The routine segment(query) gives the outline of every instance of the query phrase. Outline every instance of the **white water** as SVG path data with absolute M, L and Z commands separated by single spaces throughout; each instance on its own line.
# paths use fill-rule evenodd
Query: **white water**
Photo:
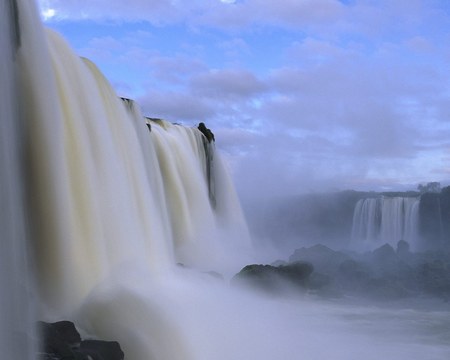
M 15 282 L 24 284 L 26 264 L 23 260 L 26 236 L 18 235 L 2 255 L 5 272 L 1 274 L 3 298 L 1 315 L 6 318 L 13 308 L 21 316 L 0 324 L 1 352 L 7 359 L 26 359 L 31 347 L 13 348 L 10 325 L 21 324 L 22 333 L 33 319 L 25 311 L 31 304 L 40 303 L 39 318 L 45 320 L 72 319 L 85 335 L 119 341 L 125 352 L 127 360 L 296 359 L 430 359 L 447 359 L 450 353 L 447 332 L 440 330 L 449 324 L 448 313 L 385 310 L 314 302 L 304 299 L 275 300 L 229 287 L 227 281 L 216 280 L 200 270 L 218 270 L 228 275 L 250 260 L 248 238 L 242 214 L 228 174 L 219 154 L 213 149 L 212 185 L 208 186 L 207 164 L 202 135 L 197 130 L 166 123 L 151 123 L 151 134 L 136 104 L 120 100 L 93 64 L 74 55 L 59 35 L 43 31 L 31 0 L 20 0 L 19 4 L 22 42 L 16 62 L 19 69 L 24 119 L 28 136 L 24 151 L 28 168 L 25 185 L 20 184 L 22 158 L 12 154 L 22 149 L 19 129 L 3 131 L 1 153 L 2 182 L 8 184 L 7 191 L 1 190 L 3 211 L 13 220 L 1 226 L 15 233 L 24 226 L 25 218 L 21 204 L 21 188 L 26 187 L 28 195 L 27 212 L 32 222 L 31 240 L 36 277 L 37 300 L 23 295 L 24 304 L 17 302 Z M 2 87 L 11 97 L 4 101 L 6 107 L 16 102 L 15 79 L 9 75 L 13 61 L 9 61 L 8 69 L 1 71 Z M 14 108 L 1 119 L 2 126 L 19 117 Z M 12 52 L 5 37 L 1 39 L 2 48 Z M 18 248 L 22 261 L 10 256 Z M 189 268 L 176 267 L 177 261 Z
M 93 288 L 118 269 L 141 263 L 150 274 L 166 273 L 176 262 L 207 269 L 218 261 L 222 249 L 219 242 L 222 232 L 226 235 L 230 223 L 225 223 L 222 230 L 218 214 L 224 213 L 240 214 L 240 208 L 231 188 L 224 189 L 228 195 L 215 194 L 221 199 L 215 208 L 210 200 L 206 175 L 206 159 L 202 135 L 198 130 L 165 123 L 153 124 L 151 134 L 135 105 L 121 101 L 93 64 L 74 55 L 63 40 L 53 32 L 47 32 L 50 61 L 46 85 L 55 98 L 41 105 L 47 110 L 51 109 L 52 113 L 42 120 L 35 114 L 37 120 L 54 123 L 49 133 L 32 133 L 32 162 L 36 164 L 47 163 L 48 169 L 37 168 L 33 173 L 33 193 L 41 193 L 60 189 L 60 193 L 53 197 L 51 202 L 45 197 L 33 199 L 38 226 L 36 235 L 39 283 L 44 302 L 51 312 L 75 310 Z M 248 242 L 244 220 L 238 224 L 240 240 L 244 244 Z M 214 161 L 213 171 L 224 177 L 220 161 Z M 50 161 L 44 157 L 48 154 L 57 154 L 57 158 Z
M 352 248 L 359 250 L 371 250 L 386 243 L 390 244 L 395 248 L 399 240 L 405 240 L 410 244 L 412 249 L 416 250 L 418 245 L 419 238 L 418 231 L 418 222 L 419 198 L 402 198 L 398 197 L 390 198 L 385 197 L 381 198 L 376 198 L 362 199 L 357 202 L 354 212 L 352 231 Z

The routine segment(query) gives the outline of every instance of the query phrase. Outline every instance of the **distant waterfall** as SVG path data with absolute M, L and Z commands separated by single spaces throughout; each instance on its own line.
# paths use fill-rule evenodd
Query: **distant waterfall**
M 356 249 L 372 249 L 385 243 L 388 243 L 395 247 L 399 240 L 406 240 L 413 248 L 417 245 L 419 226 L 418 218 L 419 214 L 419 198 L 407 198 L 395 197 L 393 198 L 384 197 L 378 198 L 361 199 L 357 202 L 354 212 L 352 230 L 352 246 Z

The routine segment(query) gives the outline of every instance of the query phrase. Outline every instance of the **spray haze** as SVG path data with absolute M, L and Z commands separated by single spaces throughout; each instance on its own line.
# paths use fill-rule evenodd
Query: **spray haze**
M 441 178 L 447 176 L 443 146 L 449 129 L 445 120 L 446 77 L 440 52 L 433 47 L 445 36 L 434 28 L 422 28 L 431 18 L 436 25 L 447 24 L 446 4 L 437 2 L 430 5 L 417 1 L 410 6 L 381 2 L 383 12 L 374 3 L 332 1 L 271 3 L 257 0 L 176 3 L 168 1 L 103 2 L 40 1 L 47 24 L 63 32 L 77 31 L 79 52 L 95 61 L 80 58 L 57 32 L 43 29 L 33 0 L 16 0 L 20 32 L 7 11 L 0 13 L 5 32 L 0 35 L 2 51 L 1 86 L 9 96 L 2 98 L 0 162 L 2 169 L 2 229 L 7 237 L 0 281 L 10 295 L 1 299 L 0 349 L 12 358 L 17 354 L 10 328 L 32 334 L 32 321 L 72 319 L 85 337 L 119 341 L 128 359 L 194 360 L 299 358 L 314 359 L 447 359 L 450 354 L 448 306 L 450 276 L 448 250 L 450 202 L 450 188 L 413 194 L 353 191 L 318 193 L 309 190 L 346 187 L 363 188 L 412 183 L 438 173 Z M 204 125 L 188 127 L 160 119 L 167 117 L 174 121 L 206 120 L 218 141 Z M 35 351 L 32 344 L 20 348 L 26 358 Z M 120 91 L 122 99 L 97 66 L 96 61 Z M 101 31 L 95 39 L 87 33 L 85 25 Z M 243 202 L 250 232 L 239 203 L 238 193 Z M 29 221 L 31 231 L 21 234 Z M 435 64 L 431 72 L 427 60 Z

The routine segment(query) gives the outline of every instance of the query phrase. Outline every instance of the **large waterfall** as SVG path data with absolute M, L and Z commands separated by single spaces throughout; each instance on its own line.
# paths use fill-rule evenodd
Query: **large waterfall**
M 420 236 L 418 234 L 419 228 L 419 198 L 385 197 L 375 198 L 360 199 L 355 206 L 352 229 L 352 247 L 359 250 L 365 250 L 372 249 L 386 243 L 390 244 L 395 247 L 400 240 L 406 240 L 415 250 Z
M 276 298 L 231 285 L 229 280 L 242 266 L 255 262 L 244 218 L 224 160 L 205 131 L 144 117 L 137 103 L 119 97 L 93 63 L 75 55 L 60 36 L 42 27 L 34 0 L 0 0 L 0 110 L 0 352 L 2 359 L 37 360 L 35 324 L 37 320 L 50 321 L 69 320 L 74 322 L 84 339 L 117 340 L 129 360 L 332 359 L 396 360 L 449 359 L 450 348 L 447 344 L 448 313 L 424 312 L 343 304 L 330 301 L 312 301 L 314 294 L 288 292 L 288 297 Z M 355 212 L 354 241 L 396 242 L 402 238 L 413 243 L 417 212 L 417 199 L 386 199 L 360 201 Z
M 164 340 L 177 338 L 172 321 L 157 309 L 163 301 L 167 307 L 167 299 L 161 297 L 177 270 L 177 262 L 188 268 L 226 272 L 230 262 L 230 251 L 237 246 L 243 254 L 249 247 L 249 238 L 238 200 L 223 161 L 211 142 L 197 129 L 144 118 L 134 101 L 120 99 L 93 63 L 75 55 L 59 35 L 43 29 L 32 0 L 1 0 L 0 14 L 2 59 L 0 73 L 2 91 L 0 132 L 1 200 L 2 214 L 1 219 L 2 241 L 0 283 L 3 292 L 0 316 L 0 348 L 5 358 L 27 359 L 33 351 L 33 346 L 15 346 L 17 334 L 32 328 L 34 304 L 39 318 L 49 320 L 71 318 L 92 336 L 107 338 L 110 320 L 119 333 L 110 336 L 121 341 L 130 359 L 148 359 L 151 353 L 162 359 L 190 358 L 181 343 L 175 349 Z M 108 305 L 91 312 L 102 301 L 105 290 L 108 294 Z M 140 333 L 130 344 L 131 328 Z M 27 282 L 30 272 L 34 277 Z M 135 339 L 143 336 L 142 343 Z

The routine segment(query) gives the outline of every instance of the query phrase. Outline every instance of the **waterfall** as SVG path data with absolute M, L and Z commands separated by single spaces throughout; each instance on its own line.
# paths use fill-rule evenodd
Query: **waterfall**
M 33 169 L 33 193 L 40 194 L 57 190 L 62 191 L 49 202 L 50 193 L 45 197 L 33 199 L 36 214 L 47 214 L 36 219 L 38 272 L 46 304 L 59 308 L 75 306 L 106 276 L 119 267 L 129 263 L 141 263 L 154 273 L 163 272 L 172 264 L 180 262 L 186 265 L 205 267 L 212 266 L 220 244 L 216 244 L 220 209 L 227 207 L 233 196 L 222 197 L 223 203 L 213 204 L 209 192 L 207 173 L 209 169 L 203 135 L 195 128 L 189 128 L 162 121 L 152 124 L 150 132 L 136 104 L 122 101 L 96 67 L 89 61 L 76 56 L 61 37 L 54 32 L 46 31 L 50 62 L 46 84 L 53 95 L 52 100 L 44 99 L 43 109 L 52 111 L 41 121 L 55 124 L 46 132 L 33 132 L 30 138 L 33 164 L 47 163 L 48 169 Z M 213 172 L 220 171 L 220 161 L 214 161 Z M 239 207 L 236 202 L 228 211 L 237 211 Z M 56 154 L 55 159 L 48 160 L 49 154 Z
M 177 264 L 200 271 L 214 270 L 226 273 L 236 260 L 229 254 L 237 248 L 244 254 L 249 248 L 248 233 L 239 203 L 224 162 L 212 142 L 199 130 L 166 122 L 146 120 L 134 101 L 120 99 L 94 64 L 75 55 L 65 41 L 53 31 L 43 29 L 32 0 L 2 1 L 0 11 L 2 58 L 0 76 L 2 89 L 0 134 L 1 196 L 2 215 L 1 219 L 2 241 L 0 285 L 9 296 L 2 296 L 0 329 L 2 354 L 7 358 L 28 359 L 34 348 L 15 346 L 18 332 L 31 334 L 33 319 L 31 310 L 35 304 L 41 320 L 73 319 L 91 336 L 119 340 L 131 359 L 163 358 L 167 359 L 190 358 L 189 351 L 167 308 L 170 299 L 168 287 L 179 278 Z M 176 349 L 167 340 L 179 338 Z M 139 334 L 132 339 L 128 338 L 134 329 Z M 32 272 L 35 286 L 27 278 Z M 25 252 L 28 241 L 31 254 Z M 29 242 L 26 227 L 29 222 Z
M 411 247 L 416 249 L 418 241 L 418 234 L 419 198 L 409 198 L 395 197 L 393 198 L 383 197 L 381 198 L 374 198 L 360 199 L 355 206 L 352 229 L 352 247 L 361 250 L 373 249 L 386 243 L 390 244 L 395 248 L 399 240 L 404 240 L 410 243 Z

